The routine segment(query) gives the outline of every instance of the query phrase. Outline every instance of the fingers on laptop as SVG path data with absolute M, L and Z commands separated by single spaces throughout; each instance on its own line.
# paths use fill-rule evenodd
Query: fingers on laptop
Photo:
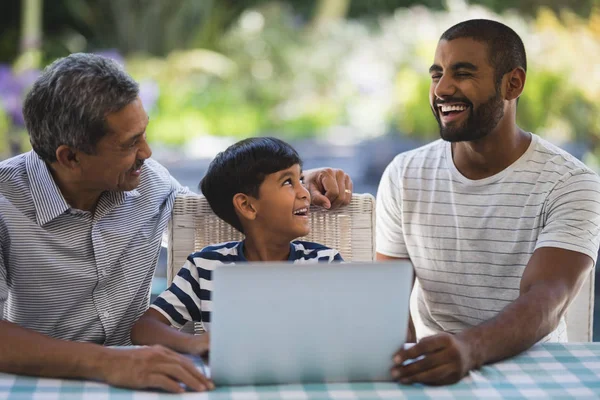
M 180 385 L 183 384 L 193 391 L 203 391 L 215 389 L 211 380 L 204 376 L 190 359 L 162 346 L 153 346 L 144 348 L 129 350 L 118 350 L 117 358 L 110 368 L 106 381 L 111 385 L 136 388 L 153 388 L 181 394 L 186 389 Z
M 409 349 L 401 349 L 393 357 L 394 366 L 391 370 L 392 377 L 402 383 L 407 384 L 418 382 L 433 385 L 449 384 L 458 382 L 470 370 L 469 363 L 461 346 L 460 341 L 450 334 L 443 333 L 425 338 Z

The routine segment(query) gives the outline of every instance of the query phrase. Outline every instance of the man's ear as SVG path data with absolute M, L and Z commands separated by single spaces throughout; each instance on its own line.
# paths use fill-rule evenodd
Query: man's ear
M 505 99 L 510 101 L 516 99 L 520 96 L 524 89 L 526 78 L 526 73 L 523 68 L 519 67 L 506 74 L 506 92 Z
M 56 153 L 57 163 L 62 167 L 69 170 L 73 170 L 79 168 L 79 160 L 77 152 L 68 146 L 66 145 L 62 145 L 57 148 Z
M 233 198 L 233 203 L 235 211 L 242 217 L 249 220 L 253 220 L 256 218 L 257 210 L 252 197 L 242 193 L 237 193 Z

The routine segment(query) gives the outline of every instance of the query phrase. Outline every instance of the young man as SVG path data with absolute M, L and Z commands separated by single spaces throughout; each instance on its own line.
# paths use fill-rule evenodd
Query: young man
M 117 349 L 107 347 L 130 344 L 130 328 L 148 307 L 151 281 L 158 257 L 161 240 L 170 217 L 175 197 L 187 191 L 159 164 L 150 158 L 152 153 L 145 136 L 148 118 L 139 98 L 139 86 L 118 64 L 106 58 L 90 54 L 73 54 L 48 66 L 33 86 L 24 103 L 24 116 L 33 150 L 0 163 L 0 372 L 49 377 L 83 378 L 104 381 L 112 385 L 139 388 L 151 387 L 181 392 L 181 382 L 194 389 L 202 388 L 204 379 L 188 359 L 165 348 Z M 323 169 L 312 172 L 307 179 L 315 202 L 327 206 L 346 204 L 351 200 L 350 178 L 340 170 Z M 327 199 L 319 191 L 326 191 Z
M 206 330 L 210 330 L 211 294 L 212 288 L 211 271 L 222 265 L 253 261 L 287 261 L 295 264 L 342 261 L 339 252 L 315 243 L 292 240 L 308 234 L 310 230 L 309 210 L 310 195 L 304 184 L 301 161 L 296 151 L 288 144 L 275 138 L 255 138 L 241 141 L 231 146 L 214 159 L 201 183 L 201 188 L 215 214 L 245 235 L 244 241 L 223 243 L 207 247 L 191 255 L 170 286 L 132 328 L 131 338 L 134 344 L 160 344 L 183 353 L 201 354 L 208 349 L 208 335 L 196 336 L 177 331 L 188 321 L 201 322 Z
M 377 200 L 377 253 L 381 260 L 408 258 L 413 262 L 416 275 L 415 290 L 416 300 L 411 307 L 418 343 L 409 350 L 401 350 L 395 355 L 392 375 L 403 383 L 447 384 L 458 381 L 471 369 L 518 354 L 541 340 L 566 341 L 565 311 L 595 264 L 598 249 L 600 218 L 600 181 L 597 175 L 575 158 L 532 133 L 527 132 L 515 125 L 517 104 L 526 81 L 526 59 L 524 46 L 518 35 L 505 25 L 490 20 L 470 20 L 452 27 L 441 36 L 431 68 L 430 106 L 439 123 L 442 140 L 398 156 L 388 167 L 381 180 Z M 407 366 L 403 361 L 425 357 Z

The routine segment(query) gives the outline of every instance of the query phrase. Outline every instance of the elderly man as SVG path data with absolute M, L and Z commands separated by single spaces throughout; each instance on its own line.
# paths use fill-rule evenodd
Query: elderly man
M 138 85 L 117 63 L 103 57 L 89 54 L 74 54 L 50 64 L 35 83 L 24 104 L 24 115 L 33 150 L 0 163 L 0 371 L 5 372 L 52 377 L 73 377 L 101 380 L 113 385 L 140 388 L 148 387 L 179 390 L 179 382 L 199 391 L 210 386 L 187 358 L 161 347 L 124 350 L 104 346 L 130 345 L 129 330 L 148 307 L 150 286 L 157 260 L 162 236 L 168 222 L 176 195 L 187 191 L 159 164 L 151 159 L 151 150 L 146 140 L 147 115 L 138 96 Z M 328 207 L 350 203 L 352 185 L 349 177 L 340 170 L 323 169 L 307 174 L 314 203 Z
M 596 174 L 572 156 L 537 136 L 518 127 L 516 121 L 517 104 L 526 80 L 526 56 L 522 41 L 512 29 L 497 22 L 486 20 L 470 20 L 451 27 L 441 36 L 431 68 L 430 105 L 439 124 L 442 139 L 416 150 L 401 154 L 389 165 L 381 181 L 377 201 L 377 249 L 380 259 L 410 258 L 416 273 L 415 292 L 416 300 L 410 309 L 419 342 L 409 350 L 402 350 L 396 355 L 392 375 L 403 383 L 419 382 L 435 384 L 455 383 L 472 369 L 522 352 L 540 340 L 566 341 L 565 311 L 588 275 L 595 262 L 598 250 L 600 219 L 600 180 Z M 407 359 L 419 360 L 411 364 L 404 363 Z

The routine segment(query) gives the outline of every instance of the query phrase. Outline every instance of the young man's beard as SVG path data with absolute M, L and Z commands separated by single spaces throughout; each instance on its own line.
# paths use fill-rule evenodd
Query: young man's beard
M 434 111 L 434 115 L 439 124 L 441 138 L 446 141 L 451 142 L 473 141 L 484 138 L 495 128 L 504 115 L 504 107 L 499 88 L 486 102 L 481 104 L 476 110 L 470 105 L 465 122 L 452 126 L 443 126 L 441 122 L 439 107 L 435 106 L 438 112 Z

